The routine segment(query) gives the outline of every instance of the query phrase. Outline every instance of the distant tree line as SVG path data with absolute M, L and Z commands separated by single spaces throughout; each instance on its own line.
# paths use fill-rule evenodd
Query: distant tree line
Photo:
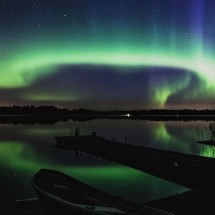
M 15 106 L 1 106 L 0 109 L 0 115 L 66 115 L 70 113 L 71 112 L 67 109 L 64 109 L 58 108 L 54 106 L 32 106 L 34 105 L 28 106 L 19 106 L 13 105 Z
M 90 110 L 82 108 L 79 109 L 69 110 L 65 108 L 58 108 L 54 106 L 36 106 L 32 105 L 28 106 L 19 106 L 13 105 L 15 106 L 0 106 L 0 115 L 4 115 L 2 116 L 9 115 L 47 115 L 45 116 L 54 115 L 58 115 L 63 116 L 61 115 L 84 116 L 114 116 L 125 115 L 129 114 L 131 116 L 174 116 L 178 117 L 183 116 L 206 116 L 215 115 L 215 110 L 203 109 L 205 110 L 185 109 L 176 110 L 162 109 L 138 110 L 124 111 L 112 110 L 114 111 L 102 111 Z
M 215 115 L 215 110 L 209 109 L 198 110 L 194 109 L 180 109 L 176 110 L 162 109 L 151 109 L 151 110 L 133 111 L 129 112 L 130 114 L 137 115 L 161 115 L 180 116 L 193 115 Z

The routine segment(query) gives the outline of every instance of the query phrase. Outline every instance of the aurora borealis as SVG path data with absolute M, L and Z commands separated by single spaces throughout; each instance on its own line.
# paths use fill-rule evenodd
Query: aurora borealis
M 0 89 L 1 105 L 24 105 L 28 104 L 41 105 L 53 105 L 71 108 L 81 107 L 99 109 L 126 109 L 161 108 L 165 107 L 176 108 L 214 108 L 215 85 L 215 0 L 182 0 L 178 1 L 166 0 L 126 0 L 122 1 L 108 0 L 22 0 L 0 0 Z

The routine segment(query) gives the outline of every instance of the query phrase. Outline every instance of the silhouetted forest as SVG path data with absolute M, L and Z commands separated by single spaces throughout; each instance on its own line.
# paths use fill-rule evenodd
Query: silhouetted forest
M 113 116 L 130 114 L 130 116 L 179 116 L 177 117 L 184 116 L 198 116 L 202 115 L 202 116 L 206 115 L 210 116 L 215 115 L 215 110 L 203 109 L 205 110 L 186 109 L 176 110 L 162 109 L 140 110 L 120 111 L 116 110 L 110 111 L 102 111 L 90 110 L 81 108 L 79 109 L 69 110 L 65 108 L 58 108 L 54 106 L 19 106 L 13 105 L 15 106 L 1 106 L 0 109 L 0 115 L 54 115 L 64 115 L 85 116 L 83 115 L 90 116 L 107 116 L 105 115 Z
M 70 111 L 68 109 L 64 109 L 58 108 L 54 106 L 36 106 L 30 105 L 32 106 L 19 106 L 13 105 L 15 106 L 1 106 L 0 109 L 0 115 L 66 115 L 70 114 Z
M 78 109 L 70 110 L 63 108 L 58 108 L 54 106 L 15 106 L 8 106 L 10 107 L 2 106 L 0 108 L 0 123 L 3 124 L 38 124 L 54 124 L 61 121 L 66 121 L 70 120 L 77 121 L 87 121 L 96 119 L 100 118 L 119 119 L 141 120 L 164 121 L 169 121 L 174 120 L 181 121 L 200 120 L 204 120 L 208 121 L 215 120 L 215 110 L 193 110 L 187 109 L 177 110 L 159 109 L 136 111 L 116 111 L 118 110 L 110 111 L 99 111 L 83 109 L 83 108 Z

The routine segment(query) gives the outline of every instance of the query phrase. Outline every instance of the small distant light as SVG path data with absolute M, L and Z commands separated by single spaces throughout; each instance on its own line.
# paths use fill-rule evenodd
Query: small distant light
M 130 114 L 128 112 L 127 117 L 130 117 Z

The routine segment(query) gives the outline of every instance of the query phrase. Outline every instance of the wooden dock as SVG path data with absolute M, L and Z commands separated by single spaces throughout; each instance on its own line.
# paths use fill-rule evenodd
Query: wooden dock
M 215 183 L 215 159 L 180 153 L 138 146 L 107 140 L 101 137 L 94 137 L 89 135 L 85 136 L 76 137 L 72 136 L 64 137 L 56 137 L 57 142 L 56 147 L 66 150 L 78 150 L 101 157 L 111 161 L 120 163 L 122 164 L 153 175 L 167 180 L 184 186 L 192 189 L 201 187 Z

